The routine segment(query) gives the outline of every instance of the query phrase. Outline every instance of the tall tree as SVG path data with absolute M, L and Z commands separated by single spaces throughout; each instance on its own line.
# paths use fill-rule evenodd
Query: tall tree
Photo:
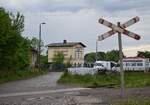
M 89 53 L 87 53 L 84 57 L 84 61 L 90 63 L 94 63 L 96 60 L 96 54 L 93 52 Z
M 119 51 L 117 50 L 112 50 L 105 53 L 106 52 L 97 52 L 97 60 L 108 61 L 113 61 L 118 62 L 119 60 Z M 92 53 L 87 53 L 84 57 L 85 62 L 94 63 L 96 60 L 96 53 L 94 52 L 90 52 Z
M 59 52 L 55 54 L 53 58 L 53 62 L 56 64 L 63 64 L 64 62 L 64 54 L 60 52 Z
M 61 52 L 59 52 L 55 54 L 53 58 L 53 69 L 58 70 L 63 70 L 64 68 L 64 54 Z
M 106 56 L 105 52 L 98 52 L 97 55 L 97 60 L 105 60 Z
M 19 33 L 23 32 L 24 30 L 24 16 L 22 15 L 18 12 L 17 13 L 15 16 L 13 13 L 10 13 L 10 19 L 13 21 L 11 22 L 12 24 L 13 29 L 17 31 Z
M 16 65 L 16 69 L 24 70 L 25 68 L 26 70 L 27 66 L 28 68 L 31 61 L 31 53 L 30 40 L 27 38 L 22 38 L 22 40 L 17 50 L 16 55 L 16 61 L 17 59 Z
M 106 53 L 106 60 L 111 61 L 113 61 L 118 62 L 119 60 L 119 51 L 117 50 L 112 50 L 107 52 Z
M 34 36 L 31 40 L 31 47 L 37 50 L 38 50 L 39 46 L 39 39 L 38 39 L 35 37 Z M 41 42 L 41 46 L 40 44 L 41 48 L 41 52 L 43 50 L 44 44 L 42 40 Z
M 142 57 L 149 58 L 150 60 L 150 51 L 144 51 L 146 52 L 140 51 L 138 51 L 137 54 L 138 57 Z
M 2 8 L 0 8 L 0 70 L 11 70 L 22 69 L 24 66 L 29 64 L 30 63 L 29 60 L 30 59 L 28 55 L 30 54 L 28 53 L 30 49 L 29 48 L 28 43 L 21 35 L 22 30 L 23 32 L 24 26 L 24 19 L 23 15 L 20 15 L 20 13 L 17 13 L 17 15 L 13 15 L 12 13 L 7 12 Z

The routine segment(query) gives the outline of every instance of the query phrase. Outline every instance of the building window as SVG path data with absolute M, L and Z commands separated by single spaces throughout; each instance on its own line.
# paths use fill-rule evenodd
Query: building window
M 130 63 L 126 63 L 126 66 L 130 66 Z
M 132 63 L 132 66 L 136 66 L 136 63 Z
M 75 58 L 78 59 L 82 58 L 82 52 L 81 48 L 77 48 L 75 52 Z
M 137 63 L 137 66 L 143 66 L 143 63 Z

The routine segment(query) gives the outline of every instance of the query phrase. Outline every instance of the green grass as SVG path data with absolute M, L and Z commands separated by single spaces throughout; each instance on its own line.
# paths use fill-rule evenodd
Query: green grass
M 150 105 L 150 99 L 145 99 L 141 100 L 128 100 L 120 101 L 115 104 L 110 104 L 113 105 Z
M 89 75 L 89 74 L 82 76 L 84 75 L 76 75 L 78 74 L 73 75 L 69 73 L 64 73 L 58 81 L 58 83 L 62 83 L 67 84 L 75 85 L 87 87 L 119 87 L 120 81 L 120 76 L 119 74 L 103 75 Z M 141 72 L 126 72 L 125 75 L 125 79 L 126 87 L 141 87 L 150 86 L 150 72 L 145 73 Z
M 23 79 L 24 79 L 36 76 L 44 74 L 48 72 L 47 70 L 39 70 L 41 71 L 37 70 L 26 70 L 12 71 L 8 70 L 10 71 L 0 71 L 0 84 L 3 83 L 10 81 L 18 80 Z

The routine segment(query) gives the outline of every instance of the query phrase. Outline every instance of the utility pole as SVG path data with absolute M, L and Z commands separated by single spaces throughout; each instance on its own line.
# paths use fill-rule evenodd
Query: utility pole
M 98 41 L 96 39 L 96 54 L 95 59 L 97 62 L 98 58 L 98 54 L 97 56 L 98 50 Z
M 38 56 L 38 66 L 40 71 L 41 63 L 41 56 L 40 58 L 41 54 L 41 27 L 43 24 L 47 24 L 45 23 L 40 23 L 39 26 L 39 43 Z

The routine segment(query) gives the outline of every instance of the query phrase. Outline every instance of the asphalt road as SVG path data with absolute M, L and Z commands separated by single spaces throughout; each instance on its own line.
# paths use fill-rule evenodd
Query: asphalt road
M 0 85 L 0 105 L 109 105 L 110 101 L 115 100 L 121 99 L 120 96 L 120 89 L 106 88 L 94 88 L 94 89 L 78 87 L 62 85 L 56 83 L 56 82 L 61 75 L 63 73 L 57 72 L 52 72 L 45 75 L 32 78 L 29 79 L 16 81 L 3 84 Z M 150 87 L 146 87 L 144 88 L 138 88 L 126 89 L 126 97 L 124 98 L 135 98 L 139 100 L 139 99 L 148 98 L 150 99 Z

